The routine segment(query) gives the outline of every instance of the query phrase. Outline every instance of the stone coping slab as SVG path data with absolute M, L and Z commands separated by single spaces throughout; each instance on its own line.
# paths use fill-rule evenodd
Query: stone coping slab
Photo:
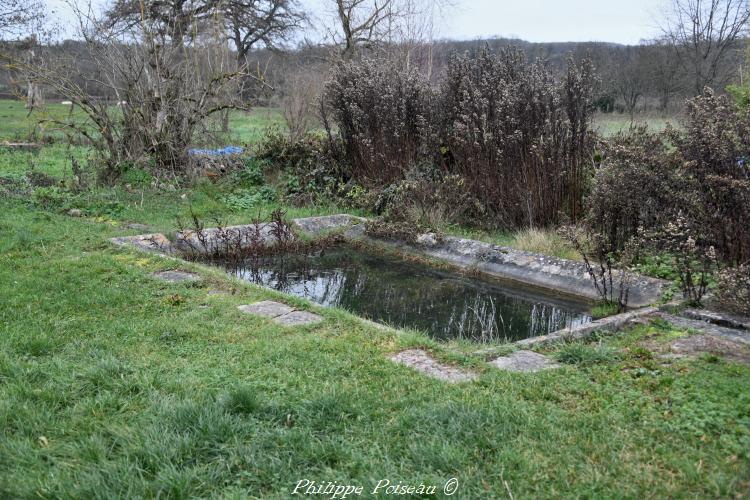
M 352 226 L 366 222 L 367 219 L 347 214 L 338 214 L 335 215 L 311 217 L 294 219 L 293 222 L 305 235 L 312 237 L 321 236 L 333 232 L 352 227 Z
M 712 354 L 717 355 L 729 360 L 750 364 L 750 344 L 739 342 L 723 336 L 715 335 L 711 333 L 691 335 L 677 339 L 668 344 L 669 352 L 658 356 L 663 359 L 677 359 L 687 357 L 696 357 L 703 354 Z
M 516 341 L 515 345 L 526 348 L 541 345 L 546 345 L 559 342 L 577 340 L 581 340 L 587 338 L 597 331 L 607 331 L 612 332 L 617 331 L 628 323 L 641 317 L 650 315 L 658 312 L 658 308 L 653 307 L 649 307 L 604 318 L 587 323 L 556 331 L 549 334 Z
M 440 362 L 431 357 L 429 353 L 421 349 L 412 349 L 402 351 L 390 358 L 394 362 L 408 366 L 424 374 L 437 379 L 453 383 L 475 380 L 477 377 L 476 373 L 466 370 L 454 367 Z
M 561 366 L 546 356 L 532 351 L 523 350 L 517 351 L 507 356 L 501 356 L 492 361 L 491 364 L 500 369 L 516 372 L 536 372 L 544 370 L 558 368 Z
M 697 320 L 669 314 L 663 312 L 656 315 L 676 327 L 688 330 L 694 330 L 714 337 L 727 339 L 733 342 L 750 346 L 750 331 L 740 328 L 731 328 L 714 324 L 701 320 Z
M 277 243 L 272 233 L 273 225 L 268 223 L 226 226 L 221 228 L 204 228 L 200 238 L 195 231 L 187 230 L 176 233 L 174 242 L 169 242 L 162 234 L 144 235 L 112 239 L 115 244 L 124 244 L 129 243 L 147 250 L 152 250 L 144 243 L 149 238 L 156 237 L 161 241 L 165 242 L 164 246 L 173 251 L 172 246 L 179 250 L 204 255 L 209 255 L 223 252 L 228 240 L 233 249 L 237 245 L 244 250 L 260 241 L 264 245 L 271 246 Z M 366 219 L 346 214 L 292 219 L 292 225 L 308 237 L 318 237 L 328 233 L 347 229 L 357 224 L 361 224 Z
M 474 240 L 449 236 L 436 237 L 430 233 L 420 235 L 414 244 L 401 241 L 389 241 L 368 236 L 364 231 L 364 224 L 360 224 L 344 233 L 345 237 L 372 245 L 432 258 L 449 263 L 461 269 L 537 287 L 548 290 L 589 300 L 598 300 L 599 296 L 584 263 L 534 253 Z M 632 280 L 629 295 L 629 306 L 634 307 L 641 307 L 657 302 L 663 293 L 671 285 L 667 281 L 636 275 Z
M 147 234 L 132 236 L 128 236 L 111 238 L 109 241 L 118 246 L 131 246 L 143 251 L 156 252 L 164 254 L 170 254 L 174 252 L 171 242 L 162 233 L 153 233 L 151 234 Z
M 656 313 L 660 310 L 655 307 L 648 307 L 604 318 L 587 323 L 559 330 L 549 334 L 520 340 L 513 342 L 514 345 L 522 349 L 529 349 L 533 347 L 577 340 L 583 340 L 590 337 L 595 331 L 604 331 L 613 332 L 617 331 L 627 324 L 645 316 L 649 316 Z M 474 355 L 489 359 L 496 355 L 498 348 L 491 347 L 486 349 L 476 351 Z
M 316 314 L 305 311 L 297 310 L 274 318 L 274 321 L 279 324 L 286 326 L 296 326 L 312 324 L 321 322 L 323 318 Z
M 177 270 L 171 270 L 167 271 L 153 272 L 151 276 L 164 281 L 173 283 L 184 282 L 194 282 L 202 280 L 199 275 L 185 271 Z
M 180 251 L 203 255 L 211 255 L 217 253 L 223 253 L 228 241 L 233 250 L 237 245 L 244 250 L 259 241 L 268 246 L 276 243 L 271 233 L 272 225 L 268 223 L 237 225 L 218 228 L 204 228 L 200 239 L 197 232 L 190 230 L 182 231 L 175 234 L 174 246 Z
M 262 301 L 251 304 L 238 306 L 238 309 L 244 313 L 251 314 L 262 317 L 268 318 L 278 324 L 285 326 L 299 326 L 313 324 L 323 321 L 322 317 L 316 314 L 305 311 L 297 310 L 287 305 L 273 301 Z
M 284 304 L 273 301 L 261 301 L 251 304 L 238 306 L 238 309 L 244 313 L 255 315 L 268 318 L 274 318 L 293 312 L 295 309 Z
M 745 330 L 750 330 L 750 318 L 732 314 L 724 313 L 703 309 L 694 309 L 690 308 L 682 311 L 681 316 L 689 319 L 702 321 L 723 327 Z

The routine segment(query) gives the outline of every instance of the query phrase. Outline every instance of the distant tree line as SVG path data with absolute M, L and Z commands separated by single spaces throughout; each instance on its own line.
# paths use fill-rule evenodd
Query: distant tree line
M 429 71 L 434 84 L 439 80 L 453 53 L 479 53 L 485 46 L 494 51 L 510 46 L 519 47 L 529 60 L 542 59 L 557 75 L 562 75 L 567 67 L 567 57 L 572 54 L 575 60 L 591 59 L 600 82 L 596 94 L 596 105 L 599 111 L 608 112 L 632 113 L 651 110 L 666 113 L 672 112 L 686 98 L 696 95 L 695 77 L 676 55 L 674 46 L 659 40 L 635 46 L 598 42 L 570 43 L 533 43 L 515 39 L 496 38 L 467 41 L 440 40 L 432 43 L 429 55 L 419 53 L 411 63 Z M 262 70 L 269 87 L 262 92 L 244 96 L 261 105 L 271 104 L 283 95 L 287 84 L 294 81 L 301 71 L 314 73 L 323 80 L 330 67 L 328 46 L 303 46 L 292 49 L 281 50 L 265 48 L 243 51 L 228 49 L 229 57 L 245 62 L 250 67 Z M 84 41 L 68 40 L 38 48 L 47 57 L 54 58 L 65 55 L 75 62 L 79 74 L 77 83 L 95 96 L 112 100 L 117 98 L 110 87 L 88 78 L 96 65 Z M 721 92 L 726 85 L 739 82 L 745 69 L 747 40 L 739 37 L 732 44 L 710 78 L 701 82 Z M 6 68 L 0 68 L 0 93 L 10 97 L 14 94 L 25 94 L 24 82 Z M 29 41 L 5 42 L 2 50 L 24 52 L 28 50 Z M 52 89 L 47 89 L 48 97 L 55 99 L 65 99 Z

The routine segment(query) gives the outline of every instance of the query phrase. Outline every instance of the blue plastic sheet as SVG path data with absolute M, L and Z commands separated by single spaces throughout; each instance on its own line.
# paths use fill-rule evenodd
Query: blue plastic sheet
M 207 156 L 219 156 L 234 155 L 243 153 L 244 148 L 237 146 L 228 146 L 218 149 L 189 149 L 187 154 L 194 156 L 204 155 Z

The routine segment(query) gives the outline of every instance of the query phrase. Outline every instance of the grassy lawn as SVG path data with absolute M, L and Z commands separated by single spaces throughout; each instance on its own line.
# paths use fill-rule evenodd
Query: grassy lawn
M 613 135 L 619 132 L 627 131 L 631 125 L 630 115 L 626 114 L 611 113 L 607 114 L 598 113 L 594 115 L 593 130 L 606 137 Z M 636 114 L 632 123 L 633 126 L 647 125 L 650 130 L 656 132 L 664 130 L 668 122 L 676 127 L 679 127 L 679 118 L 675 117 L 652 116 L 648 114 Z
M 176 216 L 186 216 L 191 205 L 200 215 L 218 214 L 228 222 L 245 222 L 256 213 L 231 211 L 222 201 L 221 186 L 208 184 L 179 191 L 98 189 L 72 200 L 78 206 L 89 207 L 90 217 L 69 217 L 61 207 L 45 208 L 43 198 L 0 196 L 0 498 L 216 498 L 288 498 L 300 479 L 361 485 L 367 497 L 378 482 L 436 485 L 438 498 L 450 477 L 458 480 L 457 498 L 529 498 L 746 497 L 750 492 L 750 367 L 712 357 L 666 362 L 653 357 L 640 342 L 663 342 L 688 333 L 660 323 L 642 325 L 627 333 L 586 344 L 561 345 L 547 352 L 565 363 L 562 369 L 533 374 L 516 374 L 496 370 L 471 353 L 477 346 L 436 343 L 420 333 L 379 330 L 342 310 L 323 308 L 228 278 L 219 270 L 111 246 L 109 237 L 142 232 L 124 228 L 126 222 L 141 222 L 160 232 L 174 230 Z M 388 361 L 388 355 L 415 345 L 426 348 L 438 358 L 479 372 L 479 380 L 452 386 Z M 320 325 L 291 328 L 240 313 L 235 306 L 271 298 L 320 313 L 325 319 Z M 30 165 L 57 178 L 64 176 L 67 147 L 53 144 L 37 156 L 0 151 L 0 178 L 22 177 Z M 168 284 L 149 277 L 153 271 L 179 268 L 197 271 L 204 280 L 190 284 Z M 291 216 L 338 212 L 335 206 L 288 209 Z M 243 128 L 245 137 L 264 126 L 255 115 Z
M 44 122 L 47 120 L 71 120 L 80 122 L 86 119 L 85 114 L 78 108 L 55 103 L 49 103 L 41 110 L 34 110 L 30 114 L 21 101 L 0 100 L 0 142 L 4 140 L 37 140 L 45 138 L 63 139 L 64 135 L 59 125 Z M 241 111 L 233 111 L 230 115 L 230 128 L 232 132 L 227 139 L 231 142 L 243 143 L 252 143 L 258 140 L 269 127 L 284 127 L 284 120 L 280 108 L 254 108 L 247 112 Z

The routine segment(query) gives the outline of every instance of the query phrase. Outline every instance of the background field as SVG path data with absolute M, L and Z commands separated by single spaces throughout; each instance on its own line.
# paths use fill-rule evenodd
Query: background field
M 56 124 L 50 123 L 39 123 L 48 120 L 56 120 L 60 121 L 72 119 L 77 122 L 85 121 L 86 116 L 79 108 L 50 102 L 43 110 L 35 110 L 30 113 L 25 108 L 22 102 L 9 100 L 0 100 L 0 140 L 18 140 L 22 141 L 31 140 L 61 140 L 66 137 L 63 128 Z M 241 111 L 233 111 L 230 115 L 230 125 L 231 133 L 227 140 L 243 143 L 251 143 L 258 140 L 269 127 L 284 127 L 284 121 L 280 108 L 258 107 L 247 112 Z
M 598 113 L 594 115 L 593 124 L 593 130 L 606 137 L 619 132 L 625 132 L 632 126 L 648 125 L 649 130 L 658 132 L 664 130 L 668 122 L 674 127 L 679 128 L 680 120 L 678 116 L 670 117 L 648 114 L 636 114 L 632 122 L 629 115 L 616 113 L 606 114 Z
M 71 116 L 79 120 L 86 118 L 79 109 L 70 106 L 52 103 L 47 105 L 44 112 L 34 111 L 30 114 L 20 101 L 0 100 L 0 140 L 25 140 L 30 138 L 50 136 L 57 139 L 65 137 L 59 126 L 51 124 L 39 124 L 39 120 L 50 119 L 62 120 Z M 234 111 L 230 114 L 230 125 L 231 133 L 228 139 L 242 143 L 251 143 L 257 141 L 269 127 L 278 127 L 283 129 L 285 125 L 281 109 L 270 107 L 255 107 L 248 112 Z M 598 113 L 594 115 L 593 129 L 605 136 L 628 129 L 631 124 L 630 115 L 615 113 L 606 114 Z M 678 127 L 680 118 L 646 114 L 636 114 L 632 123 L 636 125 L 645 124 L 655 131 L 663 130 L 668 122 Z

